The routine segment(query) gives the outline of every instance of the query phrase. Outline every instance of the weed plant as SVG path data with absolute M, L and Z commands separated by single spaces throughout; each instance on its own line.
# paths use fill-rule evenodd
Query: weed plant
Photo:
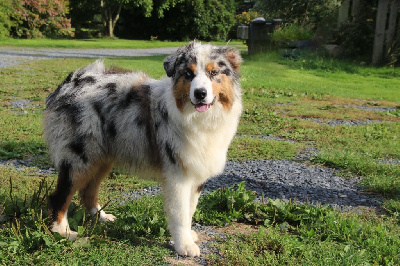
M 395 218 L 383 218 L 365 219 L 357 215 L 343 214 L 327 206 L 300 205 L 291 201 L 287 202 L 278 199 L 260 203 L 254 201 L 255 197 L 254 193 L 245 189 L 244 183 L 239 183 L 236 188 L 234 186 L 217 190 L 203 197 L 199 204 L 199 208 L 195 215 L 195 219 L 201 223 L 212 224 L 221 226 L 235 222 L 252 223 L 262 225 L 257 233 L 233 235 L 228 236 L 228 240 L 221 240 L 218 246 L 220 253 L 211 256 L 211 264 L 226 265 L 249 265 L 315 264 L 320 265 L 335 264 L 354 265 L 373 264 L 394 265 L 400 262 L 398 250 L 400 246 L 400 236 Z

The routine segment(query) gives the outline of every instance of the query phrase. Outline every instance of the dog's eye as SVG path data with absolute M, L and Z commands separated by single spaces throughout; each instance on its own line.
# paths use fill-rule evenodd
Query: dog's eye
M 187 69 L 189 70 L 186 70 L 184 74 L 186 79 L 190 80 L 194 78 L 194 74 L 191 70 Z
M 216 70 L 214 69 L 210 71 L 210 75 L 213 76 L 219 75 L 217 74 L 220 73 Z

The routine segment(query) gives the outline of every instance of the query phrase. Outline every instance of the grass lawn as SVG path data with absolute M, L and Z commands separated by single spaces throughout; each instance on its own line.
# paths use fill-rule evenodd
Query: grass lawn
M 153 41 L 139 40 L 113 39 L 109 38 L 91 39 L 45 39 L 0 39 L 0 46 L 30 47 L 63 48 L 111 48 L 115 49 L 118 48 L 141 49 L 167 47 L 178 47 L 186 44 L 188 42 L 175 42 L 152 40 Z M 233 41 L 229 44 L 243 46 L 241 41 Z M 212 42 L 215 44 L 222 45 L 226 44 L 226 42 Z
M 400 110 L 400 69 L 368 67 L 337 60 L 306 56 L 295 61 L 281 59 L 277 54 L 272 53 L 253 58 L 245 56 L 241 74 L 244 102 L 244 110 L 236 138 L 228 151 L 229 160 L 264 159 L 293 159 L 306 148 L 314 147 L 320 152 L 308 163 L 337 169 L 347 178 L 363 177 L 362 185 L 365 191 L 381 195 L 386 199 L 378 213 L 372 210 L 344 214 L 326 206 L 301 205 L 291 202 L 266 200 L 264 204 L 253 202 L 254 195 L 240 184 L 237 190 L 230 188 L 219 190 L 201 198 L 195 217 L 196 223 L 215 226 L 227 238 L 216 238 L 214 245 L 218 252 L 212 253 L 206 258 L 210 264 L 227 265 L 278 265 L 287 264 L 318 265 L 356 265 L 373 264 L 400 265 Z M 49 232 L 46 195 L 53 189 L 56 174 L 40 171 L 51 166 L 42 136 L 41 118 L 45 99 L 72 70 L 87 65 L 93 59 L 54 59 L 28 62 L 12 68 L 0 69 L 0 159 L 12 160 L 17 159 L 30 160 L 33 166 L 18 169 L 0 164 L 0 264 L 110 264 L 143 264 L 192 263 L 190 259 L 177 261 L 175 253 L 168 246 L 169 235 L 166 229 L 166 219 L 163 213 L 161 197 L 146 197 L 133 201 L 124 200 L 124 193 L 155 185 L 152 181 L 141 181 L 119 173 L 112 173 L 102 185 L 101 202 L 110 202 L 105 208 L 118 217 L 115 223 L 100 224 L 86 214 L 76 198 L 69 211 L 71 227 L 83 236 L 78 241 L 71 243 Z M 108 58 L 106 64 L 144 71 L 156 78 L 163 76 L 162 57 Z M 329 125 L 331 121 L 359 122 L 359 126 Z M 76 47 L 92 47 L 89 41 L 77 41 Z M 262 135 L 271 135 L 287 141 L 258 138 Z M 155 45 L 180 45 L 176 43 L 147 42 Z M 102 40 L 94 47 L 105 48 L 107 41 Z M 136 48 L 145 47 L 146 42 L 138 42 Z M 119 40 L 122 49 L 129 41 Z M 8 43 L 0 40 L 0 46 Z M 69 41 L 68 47 L 75 46 Z

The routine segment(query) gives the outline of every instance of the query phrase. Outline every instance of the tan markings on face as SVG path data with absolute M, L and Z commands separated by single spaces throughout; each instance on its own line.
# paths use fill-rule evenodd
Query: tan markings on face
M 190 96 L 190 89 L 191 81 L 186 79 L 184 74 L 183 76 L 182 76 L 178 79 L 173 88 L 173 95 L 176 101 L 176 104 L 179 110 L 183 111 L 185 105 L 190 99 L 189 94 Z M 197 70 L 197 65 L 194 63 L 192 63 L 187 67 L 195 74 Z
M 196 73 L 197 69 L 197 65 L 195 63 L 191 63 L 188 68 L 191 70 L 192 70 L 193 73 Z
M 175 99 L 176 103 L 177 106 L 179 110 L 183 111 L 185 105 L 189 100 L 190 86 L 191 82 L 187 80 L 184 76 L 181 76 L 177 81 L 174 86 L 173 91 L 173 95 Z
M 216 78 L 219 81 L 213 80 L 212 84 L 213 86 L 213 93 L 217 98 L 220 103 L 221 103 L 225 110 L 229 111 L 231 108 L 233 104 L 234 98 L 234 89 L 233 84 L 229 77 L 225 75 L 221 75 Z
M 210 73 L 213 69 L 218 70 L 219 70 L 219 69 L 216 63 L 214 62 L 209 63 L 207 64 L 205 69 L 206 71 L 206 73 Z

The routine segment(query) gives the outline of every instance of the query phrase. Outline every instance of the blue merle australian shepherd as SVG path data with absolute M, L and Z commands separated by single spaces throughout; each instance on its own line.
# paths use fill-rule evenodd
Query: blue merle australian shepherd
M 115 216 L 104 212 L 98 202 L 99 184 L 114 166 L 126 169 L 140 177 L 157 179 L 162 185 L 164 197 L 164 208 L 168 218 L 168 226 L 174 243 L 174 247 L 178 254 L 190 256 L 200 256 L 200 249 L 195 243 L 198 239 L 196 233 L 191 230 L 192 217 L 195 211 L 199 196 L 206 180 L 221 173 L 225 165 L 228 146 L 235 134 L 242 109 L 241 92 L 237 72 L 242 60 L 237 50 L 192 42 L 166 58 L 164 64 L 167 77 L 161 80 L 154 80 L 140 72 L 136 73 L 115 68 L 106 68 L 100 60 L 86 67 L 71 73 L 61 85 L 47 97 L 44 121 L 44 134 L 53 161 L 58 172 L 58 181 L 55 191 L 50 195 L 49 200 L 53 221 L 51 226 L 52 232 L 57 232 L 71 240 L 77 238 L 77 232 L 71 231 L 67 219 L 67 210 L 73 196 L 78 191 L 86 208 L 93 214 L 99 212 L 100 221 L 114 221 Z

